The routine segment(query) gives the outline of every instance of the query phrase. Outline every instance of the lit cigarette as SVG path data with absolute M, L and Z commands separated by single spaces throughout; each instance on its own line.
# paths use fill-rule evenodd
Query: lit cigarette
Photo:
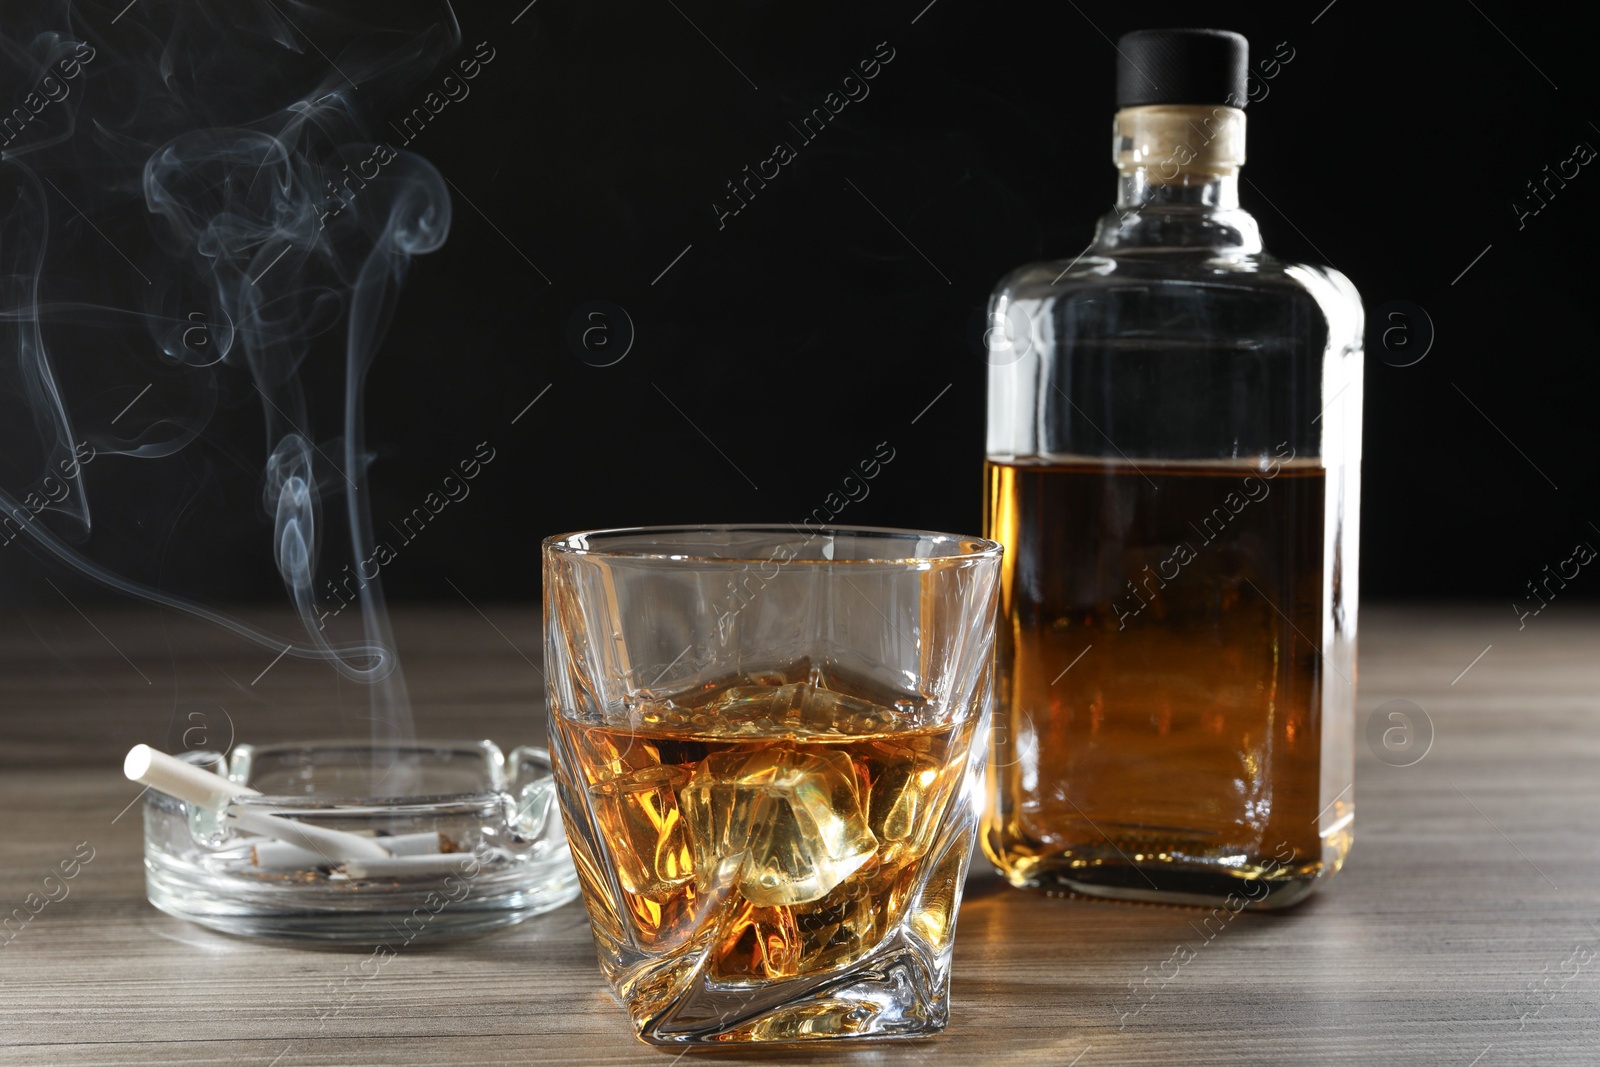
M 252 863 L 258 867 L 277 869 L 304 869 L 330 864 L 329 857 L 318 851 L 278 840 L 262 842 L 252 849 Z M 393 856 L 418 856 L 438 854 L 443 851 L 442 835 L 435 831 L 421 833 L 403 834 L 380 837 L 361 836 L 380 845 Z
M 343 865 L 342 872 L 348 879 L 359 879 L 438 875 L 453 873 L 465 873 L 465 868 L 476 861 L 471 853 L 446 853 L 448 854 L 398 856 L 386 859 L 350 859 Z
M 319 863 L 336 863 L 351 859 L 386 859 L 393 855 L 372 838 L 326 828 L 232 805 L 235 799 L 248 796 L 261 796 L 260 792 L 143 745 L 136 745 L 127 755 L 123 766 L 126 777 L 183 801 L 217 812 L 242 829 L 297 846 L 316 854 Z

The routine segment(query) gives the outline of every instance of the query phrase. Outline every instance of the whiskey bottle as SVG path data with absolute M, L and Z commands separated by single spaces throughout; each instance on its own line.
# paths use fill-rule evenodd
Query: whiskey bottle
M 1081 257 L 1024 266 L 1001 281 L 989 305 L 985 533 L 1005 545 L 997 668 L 999 689 L 983 847 L 1012 884 L 1073 894 L 1176 903 L 1276 907 L 1299 901 L 1340 866 L 1351 844 L 1363 311 L 1356 291 L 1336 270 L 1282 262 L 1265 253 L 1255 219 L 1239 206 L 1239 170 L 1245 159 L 1247 41 L 1231 31 L 1145 30 L 1121 38 L 1113 142 L 1118 200 Z

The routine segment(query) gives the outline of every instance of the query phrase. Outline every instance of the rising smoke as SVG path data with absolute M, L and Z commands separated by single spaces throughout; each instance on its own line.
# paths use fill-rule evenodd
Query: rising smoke
M 447 4 L 416 25 L 379 27 L 290 0 L 197 4 L 187 0 L 146 0 L 110 9 L 58 3 L 0 38 L 0 148 L 0 542 L 15 541 L 114 590 L 210 620 L 271 649 L 329 662 L 343 676 L 370 686 L 377 754 L 409 735 L 409 705 L 378 580 L 360 586 L 361 638 L 347 645 L 329 643 L 313 602 L 325 525 L 348 535 L 333 557 L 363 560 L 372 554 L 362 391 L 412 258 L 442 246 L 452 216 L 446 185 L 432 164 L 373 135 L 388 109 L 460 48 L 459 28 Z M 226 407 L 226 417 L 262 420 L 264 452 L 253 462 L 265 509 L 260 535 L 304 624 L 304 639 L 285 639 L 96 562 L 97 548 L 118 539 L 115 516 L 95 529 L 90 483 L 132 460 L 171 462 L 220 418 L 221 399 L 250 393 L 251 404 Z M 109 352 L 160 381 L 166 414 L 118 426 L 95 406 Z M 327 360 L 343 360 L 338 426 L 313 424 L 333 406 L 305 383 Z M 91 331 L 92 345 L 62 343 Z

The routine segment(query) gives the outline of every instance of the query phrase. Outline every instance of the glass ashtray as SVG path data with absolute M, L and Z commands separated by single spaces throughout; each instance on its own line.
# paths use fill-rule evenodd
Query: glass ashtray
M 265 937 L 341 941 L 394 941 L 471 934 L 519 922 L 573 900 L 580 892 L 560 818 L 548 752 L 542 748 L 518 747 L 507 756 L 490 741 L 410 744 L 385 751 L 379 768 L 370 742 L 320 742 L 238 745 L 227 760 L 219 752 L 190 752 L 179 758 L 261 792 L 234 800 L 231 809 L 271 814 L 369 838 L 398 854 L 396 861 L 349 864 L 238 828 L 221 814 L 150 789 L 144 806 L 146 883 L 149 902 L 169 914 L 229 933 Z

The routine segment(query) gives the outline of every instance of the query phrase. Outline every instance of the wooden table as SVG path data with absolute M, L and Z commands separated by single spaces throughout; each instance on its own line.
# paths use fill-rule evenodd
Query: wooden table
M 1358 739 L 1358 841 L 1345 871 L 1311 901 L 1286 913 L 1243 914 L 1207 943 L 1191 909 L 1062 901 L 1010 890 L 985 871 L 973 877 L 961 915 L 949 1032 L 926 1042 L 780 1052 L 729 1049 L 688 1055 L 713 1063 L 986 1064 L 1265 1063 L 1596 1064 L 1600 1050 L 1600 615 L 1566 603 L 1518 628 L 1511 608 L 1364 608 L 1358 723 L 1382 702 L 1405 698 L 1424 708 L 1437 730 L 1430 752 L 1412 767 L 1385 765 Z M 17 907 L 59 861 L 94 850 L 63 898 L 49 904 L 0 951 L 0 1061 L 9 1064 L 661 1064 L 680 1055 L 638 1045 L 600 981 L 582 908 L 575 904 L 492 937 L 403 951 L 339 1013 L 318 1024 L 333 987 L 365 951 L 306 949 L 232 938 L 162 915 L 144 900 L 137 788 L 121 778 L 120 757 L 133 742 L 161 743 L 199 724 L 220 740 L 335 735 L 361 729 L 362 695 L 321 667 L 274 655 L 207 625 L 140 608 L 85 605 L 87 614 L 11 610 L 0 622 L 3 834 L 0 838 L 0 914 Z M 508 746 L 543 738 L 535 612 L 531 609 L 405 610 L 395 620 L 422 735 L 489 736 Z M 1166 963 L 1183 944 L 1196 952 L 1179 970 Z M 291 632 L 283 618 L 261 613 L 257 621 Z

